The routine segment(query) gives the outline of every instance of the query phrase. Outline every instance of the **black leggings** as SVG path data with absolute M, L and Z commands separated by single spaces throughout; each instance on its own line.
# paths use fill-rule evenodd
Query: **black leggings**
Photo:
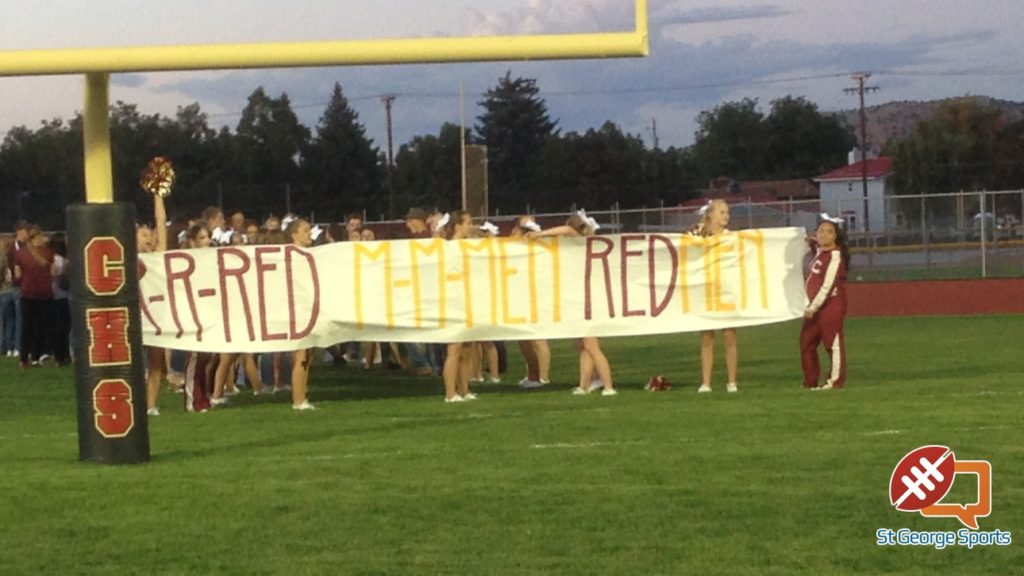
M 20 349 L 20 361 L 27 364 L 30 359 L 38 361 L 42 354 L 48 353 L 53 349 L 51 336 L 54 330 L 53 317 L 53 308 L 54 304 L 52 299 L 34 299 L 21 297 L 23 325 Z

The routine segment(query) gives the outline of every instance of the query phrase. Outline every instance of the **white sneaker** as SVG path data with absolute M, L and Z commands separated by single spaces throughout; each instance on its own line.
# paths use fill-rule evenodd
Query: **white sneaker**
M 470 392 L 462 396 L 463 400 L 467 401 L 471 401 L 479 399 L 478 398 L 476 394 L 475 396 L 475 393 Z
M 738 392 L 737 384 L 734 382 L 727 384 L 726 388 L 728 393 L 734 393 Z
M 498 377 L 497 378 L 488 376 L 483 380 L 487 383 L 492 384 L 499 384 L 501 383 L 501 379 L 502 378 Z
M 152 407 L 154 408 L 149 408 L 147 411 L 147 415 L 150 416 L 159 416 L 160 414 L 158 407 Z
M 615 389 L 603 389 L 601 393 L 602 396 L 614 396 L 618 394 L 617 390 Z
M 698 393 L 710 393 L 712 390 L 711 386 L 707 384 L 703 384 L 698 388 Z
M 525 378 L 519 382 L 518 386 L 523 389 L 534 389 L 542 387 L 549 382 L 542 380 L 530 380 Z
M 223 406 L 228 404 L 228 399 L 223 397 L 221 398 L 211 398 L 210 403 L 211 407 Z
M 577 386 L 572 389 L 572 394 L 578 396 L 587 395 L 588 391 L 581 388 Z
M 238 389 L 237 388 L 233 389 L 224 391 L 223 395 L 226 397 L 231 397 L 236 396 L 240 393 Z
M 833 389 L 833 385 L 829 382 L 822 386 L 814 389 L 815 390 L 831 390 Z
M 588 388 L 588 392 L 593 392 L 599 390 L 603 388 L 603 381 L 599 378 L 594 378 L 590 383 Z
M 452 403 L 463 402 L 466 400 L 461 396 L 457 394 L 449 398 L 447 396 L 444 400 L 445 403 Z
M 42 354 L 39 358 L 38 362 L 41 364 L 51 357 L 51 355 L 49 354 Z
M 471 377 L 470 379 L 469 377 L 469 382 L 474 383 L 483 383 L 485 378 L 481 377 Z
M 274 393 L 288 392 L 292 388 L 288 385 L 281 385 L 279 386 L 275 386 L 273 389 Z
M 305 411 L 314 410 L 317 408 L 306 399 L 302 403 L 295 405 L 297 404 L 292 404 L 292 409 L 298 411 Z

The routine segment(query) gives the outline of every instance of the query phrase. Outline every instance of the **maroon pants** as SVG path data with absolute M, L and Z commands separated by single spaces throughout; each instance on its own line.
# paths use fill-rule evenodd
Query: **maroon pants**
M 843 334 L 843 322 L 846 311 L 846 302 L 837 298 L 832 298 L 810 319 L 804 319 L 800 341 L 803 376 L 803 387 L 814 388 L 818 386 L 820 371 L 818 347 L 822 342 L 831 360 L 831 368 L 825 382 L 835 388 L 843 388 L 846 380 L 846 367 L 845 338 Z
M 210 405 L 209 395 L 210 391 L 207 385 L 207 368 L 212 355 L 207 353 L 190 353 L 186 365 L 184 393 L 185 408 L 187 412 L 203 412 L 209 409 Z

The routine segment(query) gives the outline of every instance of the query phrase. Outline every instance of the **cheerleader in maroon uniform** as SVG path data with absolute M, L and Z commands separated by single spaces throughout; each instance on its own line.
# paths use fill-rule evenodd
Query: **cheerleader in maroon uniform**
M 830 218 L 827 214 L 823 214 L 814 239 L 808 240 L 815 253 L 810 265 L 806 283 L 806 290 L 809 303 L 805 313 L 800 342 L 803 374 L 803 384 L 805 388 L 825 390 L 844 387 L 846 378 L 845 339 L 843 333 L 843 323 L 847 307 L 845 287 L 850 258 L 846 235 L 841 226 L 842 220 Z M 822 342 L 831 359 L 831 368 L 824 385 L 818 388 L 820 369 L 817 348 Z

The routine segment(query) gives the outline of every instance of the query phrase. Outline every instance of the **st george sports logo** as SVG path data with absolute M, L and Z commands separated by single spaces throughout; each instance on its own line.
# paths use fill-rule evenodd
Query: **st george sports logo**
M 877 545 L 892 545 L 933 546 L 938 549 L 956 545 L 969 547 L 997 545 L 1006 546 L 1012 543 L 1011 532 L 998 530 L 988 532 L 979 530 L 978 519 L 988 517 L 992 509 L 992 477 L 991 464 L 985 460 L 957 460 L 952 450 L 946 446 L 931 445 L 918 448 L 905 455 L 893 470 L 889 485 L 890 502 L 897 510 L 905 512 L 918 512 L 921 516 L 934 518 L 955 517 L 966 527 L 955 531 L 930 532 L 905 529 L 893 530 L 881 527 L 876 533 Z M 953 485 L 955 477 L 959 474 L 972 474 L 977 476 L 977 493 L 973 502 L 963 504 L 943 502 Z

